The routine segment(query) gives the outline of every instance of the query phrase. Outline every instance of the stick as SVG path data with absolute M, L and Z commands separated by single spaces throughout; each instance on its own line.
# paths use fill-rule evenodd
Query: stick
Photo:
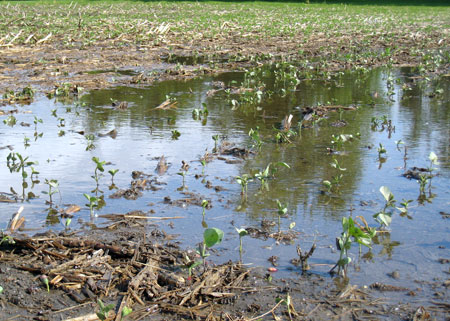
M 272 309 L 263 314 L 253 318 L 246 320 L 249 321 L 254 321 L 260 319 L 265 316 L 269 314 L 274 312 L 278 306 L 282 304 L 285 301 L 281 300 L 272 308 Z

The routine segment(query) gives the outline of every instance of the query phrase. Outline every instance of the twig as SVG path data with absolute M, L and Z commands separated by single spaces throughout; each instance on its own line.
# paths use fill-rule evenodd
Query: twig
M 254 321 L 259 319 L 269 314 L 274 312 L 278 306 L 279 306 L 285 301 L 281 300 L 272 308 L 272 309 L 263 314 L 256 317 L 252 318 L 246 321 Z

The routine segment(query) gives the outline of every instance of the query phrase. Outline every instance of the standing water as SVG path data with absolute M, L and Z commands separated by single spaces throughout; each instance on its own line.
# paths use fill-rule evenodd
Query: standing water
M 189 248 L 202 241 L 203 226 L 218 227 L 225 232 L 225 240 L 218 248 L 216 262 L 239 259 L 239 239 L 235 228 L 248 228 L 253 237 L 244 237 L 243 263 L 269 266 L 268 257 L 277 256 L 279 276 L 288 276 L 301 270 L 289 262 L 296 257 L 296 244 L 308 250 L 315 241 L 317 249 L 309 261 L 312 273 L 326 274 L 339 258 L 335 240 L 342 232 L 341 218 L 363 216 L 370 227 L 380 227 L 373 215 L 384 209 L 385 200 L 379 190 L 382 185 L 388 187 L 396 200 L 395 206 L 403 209 L 402 203 L 409 203 L 407 212 L 391 207 L 392 223 L 375 237 L 372 249 L 363 248 L 361 256 L 355 244 L 349 253 L 352 260 L 347 271 L 352 283 L 362 285 L 380 282 L 416 289 L 422 283 L 445 279 L 450 267 L 442 259 L 449 259 L 450 175 L 450 90 L 448 77 L 429 83 L 416 77 L 406 68 L 393 71 L 379 69 L 363 73 L 345 73 L 329 80 L 302 80 L 297 86 L 259 99 L 256 86 L 250 94 L 236 86 L 248 78 L 242 73 L 231 73 L 185 81 L 162 82 L 145 89 L 120 87 L 90 92 L 75 102 L 39 97 L 31 105 L 2 107 L 0 130 L 0 228 L 6 230 L 11 215 L 23 204 L 26 223 L 24 232 L 31 234 L 49 229 L 62 230 L 66 221 L 59 210 L 72 204 L 81 206 L 68 228 L 91 228 L 108 223 L 103 214 L 121 214 L 139 210 L 155 217 L 175 218 L 171 220 L 149 220 L 149 230 L 156 224 Z M 126 200 L 124 192 L 140 179 L 152 181 L 139 192 Z M 292 114 L 291 136 L 280 143 L 281 121 Z M 105 202 L 91 213 L 84 194 L 103 198 Z M 255 178 L 248 183 L 247 195 L 243 195 L 235 177 L 244 175 Z M 269 164 L 278 171 L 263 184 L 254 175 L 263 173 Z M 260 77 L 266 83 L 265 94 L 276 87 L 272 72 Z M 168 166 L 167 171 L 155 171 L 163 154 Z M 98 187 L 95 180 L 96 166 L 93 157 L 104 163 L 104 172 L 97 170 Z M 247 135 L 251 129 L 260 134 L 261 146 Z M 277 199 L 287 210 L 278 223 Z M 420 190 L 420 175 L 425 179 L 430 167 L 435 168 Z M 209 200 L 202 226 L 202 200 Z M 432 151 L 437 155 L 438 163 L 430 164 L 429 156 Z M 119 169 L 112 180 L 108 170 Z M 155 108 L 166 100 L 169 108 Z M 22 172 L 19 156 L 26 161 Z M 289 237 L 279 238 L 278 229 Z M 182 168 L 182 161 L 190 166 Z

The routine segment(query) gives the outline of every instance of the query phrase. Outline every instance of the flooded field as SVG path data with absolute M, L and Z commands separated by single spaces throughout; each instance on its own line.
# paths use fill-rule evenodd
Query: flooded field
M 76 99 L 36 97 L 30 105 L 9 105 L 0 108 L 0 197 L 0 229 L 6 229 L 11 216 L 23 204 L 26 222 L 24 233 L 33 234 L 51 229 L 55 231 L 98 228 L 109 222 L 108 215 L 142 211 L 148 215 L 148 232 L 156 226 L 174 237 L 184 247 L 195 248 L 203 239 L 204 227 L 217 227 L 225 232 L 224 240 L 215 250 L 210 260 L 216 263 L 239 260 L 239 237 L 235 228 L 245 228 L 250 235 L 243 238 L 242 263 L 267 268 L 276 265 L 275 277 L 294 277 L 302 271 L 290 262 L 297 257 L 296 245 L 307 251 L 316 242 L 317 248 L 309 260 L 310 273 L 326 276 L 340 257 L 335 242 L 342 232 L 341 218 L 363 216 L 370 227 L 380 227 L 373 216 L 385 208 L 385 200 L 379 190 L 383 186 L 388 187 L 396 201 L 395 207 L 387 207 L 393 221 L 374 237 L 372 249 L 364 247 L 360 255 L 356 243 L 349 251 L 348 276 L 351 284 L 362 286 L 377 283 L 406 288 L 416 294 L 395 294 L 397 300 L 420 304 L 431 298 L 445 302 L 448 297 L 447 287 L 425 286 L 434 282 L 441 284 L 448 278 L 450 198 L 450 85 L 449 76 L 431 80 L 420 77 L 411 68 L 363 70 L 298 81 L 288 69 L 259 68 L 247 73 L 236 72 L 184 81 L 164 81 L 145 88 L 120 87 L 92 91 Z M 69 216 L 61 212 L 73 203 L 82 208 Z M 247 193 L 244 182 L 238 183 L 235 177 L 248 177 Z M 428 159 L 432 151 L 437 157 L 437 163 Z M 92 198 L 92 212 L 84 194 Z

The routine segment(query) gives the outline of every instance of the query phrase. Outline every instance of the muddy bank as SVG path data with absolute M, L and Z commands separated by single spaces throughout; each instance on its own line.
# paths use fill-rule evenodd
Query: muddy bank
M 268 319 L 301 320 L 346 319 L 427 320 L 431 317 L 443 319 L 448 311 L 448 306 L 439 302 L 425 307 L 397 303 L 398 293 L 413 295 L 415 291 L 379 283 L 363 288 L 351 284 L 340 278 L 334 280 L 318 275 L 298 272 L 297 277 L 277 279 L 276 274 L 265 269 L 232 262 L 219 265 L 214 264 L 217 253 L 212 253 L 205 263 L 192 268 L 190 277 L 188 266 L 198 259 L 198 254 L 192 250 L 180 248 L 173 236 L 154 228 L 147 226 L 144 214 L 134 212 L 116 217 L 114 222 L 104 227 L 90 230 L 56 234 L 49 232 L 29 237 L 19 234 L 1 244 L 0 283 L 4 288 L 0 298 L 2 320 L 95 320 L 95 313 L 100 311 L 99 300 L 110 306 L 111 312 L 107 313 L 109 320 L 119 320 L 123 310 L 131 308 L 132 312 L 126 316 L 126 320 L 177 320 L 190 319 L 213 320 L 249 320 Z M 449 285 L 436 284 L 428 285 L 438 288 Z M 48 290 L 44 279 L 48 280 Z

